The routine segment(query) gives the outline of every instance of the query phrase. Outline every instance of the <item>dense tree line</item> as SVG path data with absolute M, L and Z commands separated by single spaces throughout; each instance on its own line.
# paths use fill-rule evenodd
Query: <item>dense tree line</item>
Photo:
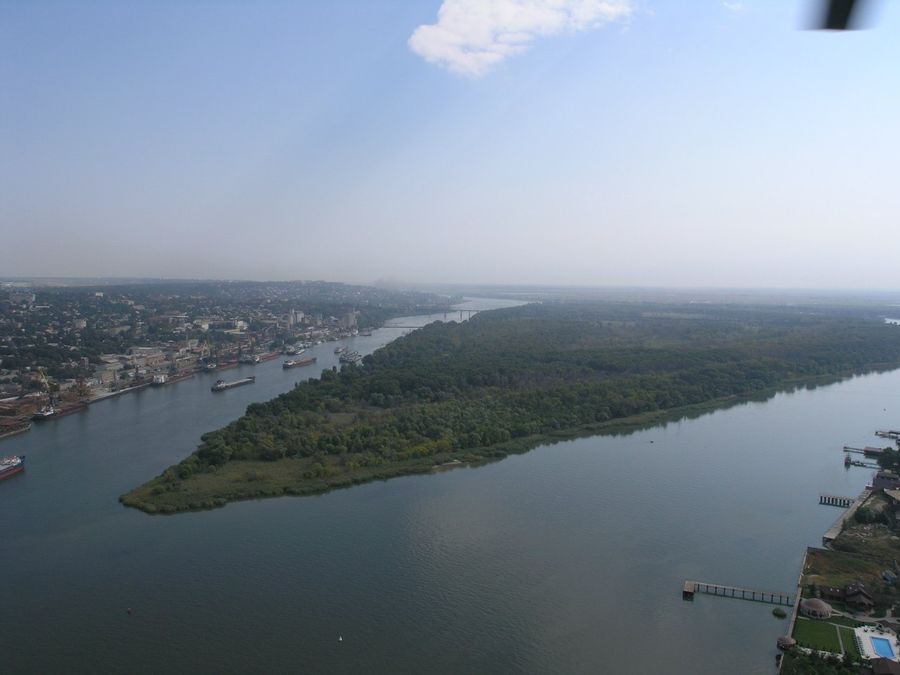
M 504 454 L 497 446 L 511 441 L 734 396 L 749 396 L 793 381 L 900 365 L 900 329 L 864 312 L 816 308 L 682 307 L 610 303 L 545 303 L 483 313 L 464 323 L 433 323 L 367 356 L 361 365 L 327 372 L 268 402 L 250 405 L 243 417 L 224 428 L 203 436 L 199 450 L 165 474 L 172 480 L 234 461 L 337 456 L 350 469 L 475 449 L 483 455 Z

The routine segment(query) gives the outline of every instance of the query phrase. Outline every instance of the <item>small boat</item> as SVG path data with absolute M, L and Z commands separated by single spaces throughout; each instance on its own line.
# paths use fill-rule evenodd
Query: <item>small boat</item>
M 25 470 L 25 455 L 21 456 L 11 456 L 0 458 L 0 479 L 6 478 Z
M 341 354 L 347 351 L 348 348 L 344 346 L 339 346 L 334 349 L 334 353 L 337 354 Z
M 850 467 L 852 461 L 849 455 L 845 455 L 844 462 L 844 466 L 846 467 Z

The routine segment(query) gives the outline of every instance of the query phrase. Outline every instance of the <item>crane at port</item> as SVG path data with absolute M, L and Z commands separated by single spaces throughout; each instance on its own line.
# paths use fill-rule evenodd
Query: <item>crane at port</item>
M 43 387 L 43 392 L 46 396 L 48 406 L 54 406 L 56 402 L 54 398 L 52 386 L 46 376 L 45 369 L 42 367 L 38 367 L 38 372 L 40 381 Z

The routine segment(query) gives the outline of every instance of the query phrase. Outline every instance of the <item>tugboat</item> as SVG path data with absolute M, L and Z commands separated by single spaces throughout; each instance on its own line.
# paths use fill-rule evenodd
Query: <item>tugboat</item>
M 24 470 L 25 466 L 25 455 L 20 456 L 11 456 L 0 458 L 0 480 L 11 476 Z

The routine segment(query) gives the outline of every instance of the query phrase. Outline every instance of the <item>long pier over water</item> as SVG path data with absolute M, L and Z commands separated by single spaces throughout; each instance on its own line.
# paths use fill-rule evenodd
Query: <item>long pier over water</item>
M 829 494 L 820 494 L 819 499 L 819 504 L 835 506 L 844 508 L 848 508 L 852 505 L 856 498 Z
M 779 605 L 792 607 L 794 603 L 794 596 L 787 593 L 763 591 L 754 589 L 731 586 L 688 580 L 684 582 L 683 599 L 691 601 L 696 593 L 702 593 Z

